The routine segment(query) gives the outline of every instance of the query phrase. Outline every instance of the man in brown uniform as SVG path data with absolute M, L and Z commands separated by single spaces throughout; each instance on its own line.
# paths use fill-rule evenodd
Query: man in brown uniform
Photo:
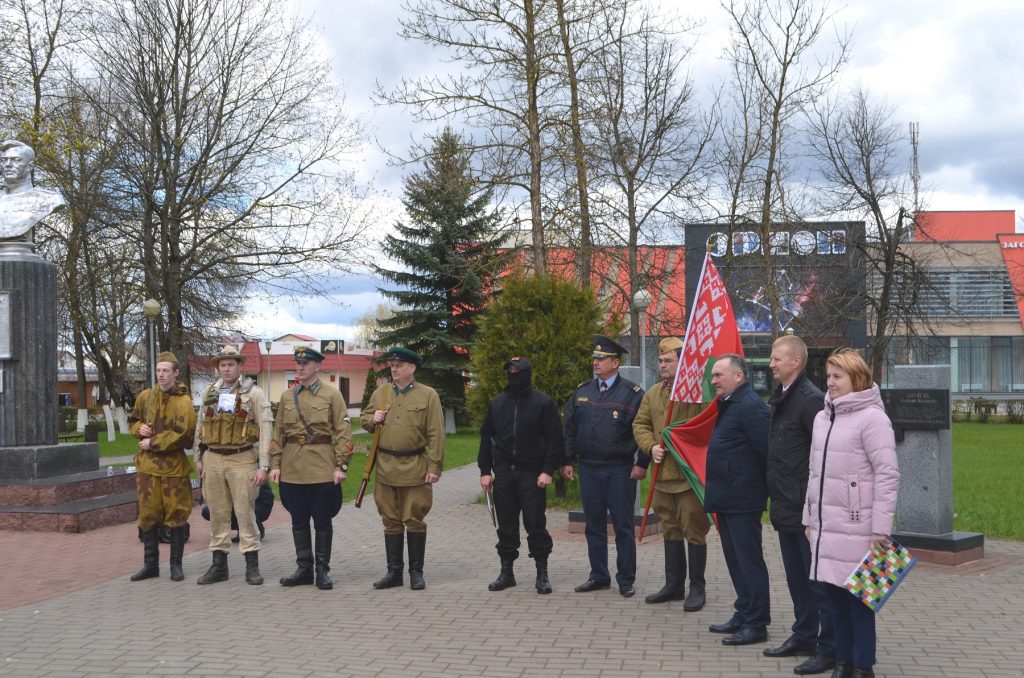
M 196 583 L 209 584 L 228 580 L 227 555 L 231 547 L 230 535 L 232 510 L 237 520 L 241 551 L 246 560 L 246 583 L 259 586 L 263 582 L 258 563 L 260 540 L 255 518 L 254 505 L 259 487 L 266 482 L 269 469 L 269 448 L 273 420 L 270 404 L 263 391 L 249 378 L 241 376 L 241 365 L 246 359 L 232 344 L 211 358 L 221 377 L 205 389 L 200 409 L 195 446 L 195 465 L 203 481 L 203 496 L 210 510 L 212 566 Z
M 405 348 L 392 348 L 387 352 L 393 383 L 380 386 L 375 390 L 361 416 L 363 427 L 369 431 L 383 425 L 378 445 L 374 499 L 384 526 L 387 567 L 387 574 L 373 585 L 377 590 L 403 585 L 403 533 L 407 533 L 411 589 L 418 590 L 425 588 L 423 573 L 426 537 L 425 517 L 432 506 L 432 485 L 439 481 L 442 471 L 445 444 L 444 419 L 439 397 L 435 390 L 414 381 L 415 372 L 421 361 L 419 354 Z
M 131 435 L 139 439 L 139 451 L 135 458 L 139 504 L 138 524 L 141 530 L 144 547 L 144 567 L 130 577 L 132 582 L 159 576 L 158 530 L 163 525 L 170 527 L 170 578 L 174 581 L 183 581 L 182 559 L 185 537 L 185 525 L 191 512 L 192 498 L 190 475 L 191 465 L 185 452 L 194 442 L 196 417 L 187 387 L 176 379 L 180 373 L 178 359 L 173 353 L 163 352 L 157 357 L 156 368 L 157 384 L 139 394 L 129 419 Z
M 684 611 L 701 610 L 705 602 L 705 569 L 707 554 L 706 537 L 710 526 L 702 505 L 691 488 L 675 458 L 669 458 L 661 436 L 669 404 L 672 385 L 677 369 L 683 343 L 679 338 L 669 337 L 659 343 L 659 377 L 663 381 L 646 392 L 633 423 L 633 433 L 638 446 L 656 462 L 662 464 L 654 490 L 653 507 L 661 522 L 664 545 L 666 581 L 661 590 L 646 597 L 645 602 L 653 604 L 683 599 L 687 569 L 687 546 L 689 551 L 690 592 L 684 602 Z M 673 408 L 672 421 L 686 420 L 698 415 L 703 408 L 701 404 L 676 402 Z
M 270 450 L 270 480 L 279 483 L 281 501 L 291 515 L 297 567 L 294 575 L 279 579 L 282 586 L 310 585 L 314 583 L 314 551 L 310 528 L 311 518 L 315 529 L 315 584 L 324 591 L 334 587 L 329 575 L 333 533 L 332 518 L 340 511 L 342 500 L 340 485 L 346 478 L 353 447 L 347 404 L 338 390 L 319 378 L 319 368 L 324 356 L 312 348 L 298 346 L 294 352 L 297 385 L 281 395 Z

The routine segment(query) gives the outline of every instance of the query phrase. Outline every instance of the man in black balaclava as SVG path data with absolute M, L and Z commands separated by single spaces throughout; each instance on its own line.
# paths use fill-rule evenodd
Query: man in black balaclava
M 512 564 L 519 554 L 520 539 L 519 514 L 522 513 L 530 557 L 535 560 L 537 572 L 535 586 L 538 593 L 545 594 L 552 592 L 547 570 L 548 557 L 552 549 L 552 540 L 546 528 L 546 487 L 551 484 L 553 475 L 561 464 L 564 446 L 561 423 L 557 407 L 551 397 L 531 387 L 532 367 L 527 359 L 516 356 L 504 363 L 508 384 L 505 389 L 489 403 L 482 428 L 478 463 L 481 473 L 481 486 L 485 490 L 493 488 L 494 507 L 498 524 L 496 548 L 501 562 L 501 570 L 497 579 L 487 587 L 492 591 L 500 591 L 516 585 Z

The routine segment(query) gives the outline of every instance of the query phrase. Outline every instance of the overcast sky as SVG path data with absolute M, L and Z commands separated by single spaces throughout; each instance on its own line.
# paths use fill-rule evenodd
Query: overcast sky
M 1016 210 L 1019 231 L 1024 211 L 1024 52 L 1018 42 L 1024 21 L 1024 3 L 1016 0 L 858 0 L 849 4 L 831 3 L 840 23 L 853 33 L 852 59 L 842 75 L 841 87 L 859 84 L 895 107 L 899 124 L 920 123 L 920 164 L 925 205 L 931 210 Z M 442 61 L 444 55 L 398 38 L 399 0 L 294 0 L 297 10 L 310 18 L 332 56 L 338 85 L 343 88 L 350 111 L 364 115 L 372 137 L 359 168 L 364 180 L 373 182 L 385 208 L 394 210 L 403 170 L 389 166 L 381 147 L 398 154 L 434 128 L 415 125 L 404 109 L 375 107 L 370 98 L 378 81 L 388 88 L 402 77 L 414 77 L 447 67 Z M 334 279 L 336 295 L 302 304 L 259 299 L 252 307 L 243 329 L 254 334 L 274 337 L 294 330 L 323 338 L 353 339 L 356 319 L 381 301 L 371 277 L 359 275 Z M 709 0 L 662 3 L 704 22 L 689 66 L 696 86 L 706 92 L 722 80 L 722 50 L 728 39 L 728 19 L 718 2 Z M 395 222 L 396 211 L 382 219 L 387 224 Z

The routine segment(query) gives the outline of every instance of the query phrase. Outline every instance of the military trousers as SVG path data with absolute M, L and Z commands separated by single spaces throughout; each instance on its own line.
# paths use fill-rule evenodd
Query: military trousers
M 144 531 L 149 531 L 165 525 L 172 528 L 183 526 L 188 520 L 192 507 L 192 489 L 190 477 L 166 476 L 155 476 L 137 472 L 136 476 L 139 507 L 138 527 Z
M 402 534 L 406 532 L 426 532 L 425 518 L 432 506 L 432 486 L 426 483 L 410 486 L 396 486 L 383 484 L 377 480 L 374 489 L 374 497 L 378 512 L 382 520 L 385 534 Z
M 678 541 L 684 540 L 694 545 L 704 545 L 710 528 L 710 524 L 702 505 L 691 488 L 681 492 L 662 492 L 656 484 L 652 506 L 661 523 L 662 534 L 665 540 Z
M 259 490 L 252 484 L 258 466 L 254 449 L 226 456 L 209 449 L 203 456 L 203 497 L 210 510 L 211 535 L 210 550 L 229 551 L 231 547 L 230 539 L 232 511 L 236 517 L 239 535 L 240 552 L 258 551 L 260 547 L 260 539 L 254 511 L 254 502 Z
M 513 471 L 506 466 L 495 469 L 493 488 L 494 509 L 496 514 L 498 542 L 496 546 L 499 558 L 514 560 L 519 557 L 520 537 L 520 513 L 526 532 L 530 558 L 545 558 L 551 553 L 553 546 L 552 538 L 546 528 L 546 490 L 537 486 L 538 472 Z
M 312 519 L 315 531 L 326 532 L 333 531 L 332 520 L 340 511 L 342 504 L 342 491 L 340 486 L 332 482 L 314 483 L 308 484 L 288 483 L 282 481 L 279 485 L 281 502 L 291 515 L 293 529 L 308 530 Z

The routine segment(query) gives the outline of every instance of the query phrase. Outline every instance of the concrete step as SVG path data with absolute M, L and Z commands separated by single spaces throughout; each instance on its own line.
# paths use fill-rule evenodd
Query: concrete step
M 138 502 L 136 490 L 122 492 L 46 506 L 0 506 L 0 529 L 22 531 L 77 533 L 106 526 L 125 523 L 135 520 L 138 515 Z

